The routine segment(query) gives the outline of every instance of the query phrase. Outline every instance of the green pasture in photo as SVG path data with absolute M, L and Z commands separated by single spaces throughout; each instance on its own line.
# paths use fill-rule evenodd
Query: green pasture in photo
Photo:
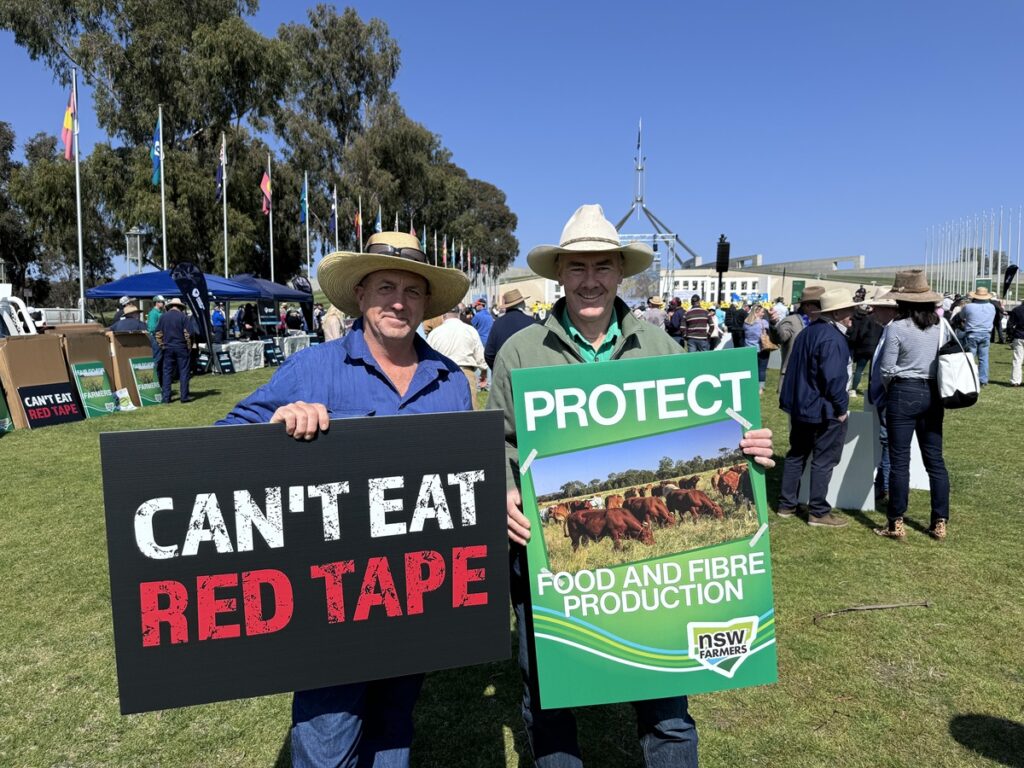
M 1024 478 L 1019 441 L 1024 419 L 1024 389 L 1009 387 L 1009 347 L 993 346 L 990 384 L 975 407 L 945 414 L 945 451 L 952 487 L 949 539 L 941 543 L 928 537 L 928 493 L 911 491 L 905 542 L 882 539 L 870 530 L 884 520 L 882 512 L 848 512 L 850 526 L 840 530 L 810 528 L 800 518 L 780 519 L 774 513 L 789 423 L 777 405 L 777 372 L 771 370 L 762 406 L 766 425 L 775 430 L 777 468 L 766 473 L 780 671 L 777 685 L 691 697 L 690 708 L 699 726 L 701 768 L 765 766 L 770 768 L 1024 766 L 1024 567 Z M 0 766 L 289 766 L 289 694 L 122 717 L 118 708 L 99 456 L 100 432 L 209 425 L 270 376 L 270 370 L 194 378 L 191 404 L 172 403 L 65 425 L 0 435 L 0 690 Z M 429 675 L 417 708 L 413 766 L 501 768 L 532 765 L 520 714 L 520 674 L 513 660 Z M 632 707 L 624 704 L 577 711 L 584 762 L 592 768 L 635 768 L 642 764 Z M 158 453 L 133 458 L 159 473 L 190 447 L 170 432 Z M 928 603 L 880 610 L 839 612 L 852 606 Z M 210 472 L 218 472 L 219 456 L 209 456 Z M 477 512 L 504 516 L 504 508 Z

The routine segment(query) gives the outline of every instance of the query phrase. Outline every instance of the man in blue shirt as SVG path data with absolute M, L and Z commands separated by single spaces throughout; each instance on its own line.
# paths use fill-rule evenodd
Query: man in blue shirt
M 464 375 L 458 366 L 432 349 L 415 333 L 424 316 L 436 316 L 458 304 L 470 285 L 461 271 L 429 265 L 415 236 L 394 232 L 375 233 L 367 242 L 366 253 L 333 253 L 324 258 L 318 269 L 319 284 L 331 303 L 349 316 L 359 316 L 349 333 L 334 343 L 313 346 L 290 357 L 269 382 L 233 408 L 218 424 L 284 423 L 286 433 L 296 439 L 312 440 L 320 430 L 327 431 L 330 418 L 463 411 L 472 409 Z M 407 766 L 413 732 L 412 713 L 424 676 L 410 676 L 296 692 L 293 700 L 291 742 L 293 766 Z
M 211 323 L 213 331 L 213 343 L 224 343 L 226 339 L 226 317 L 224 311 L 224 306 L 223 302 L 218 302 L 215 306 L 215 308 L 211 315 Z
M 961 311 L 963 318 L 963 342 L 965 350 L 976 355 L 978 361 L 979 381 L 982 386 L 987 385 L 989 377 L 989 353 L 991 333 L 996 316 L 996 310 L 990 300 L 995 296 L 983 285 L 967 295 L 972 299 Z

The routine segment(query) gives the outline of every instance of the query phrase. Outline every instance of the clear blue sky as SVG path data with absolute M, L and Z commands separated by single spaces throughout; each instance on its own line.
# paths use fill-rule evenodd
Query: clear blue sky
M 361 15 L 382 17 L 403 51 L 396 89 L 408 114 L 438 134 L 467 172 L 502 187 L 519 219 L 520 264 L 532 245 L 557 241 L 564 222 L 580 203 L 598 202 L 614 220 L 626 212 L 632 200 L 637 121 L 643 118 L 648 206 L 698 252 L 712 259 L 718 234 L 727 233 L 735 255 L 759 252 L 769 261 L 861 254 L 875 267 L 922 260 L 926 228 L 988 209 L 1024 204 L 1024 102 L 1021 98 L 1024 62 L 1024 4 L 1013 0 L 910 2 L 879 0 L 855 3 L 724 0 L 685 3 L 603 2 L 433 3 L 397 1 L 354 3 Z M 40 130 L 57 133 L 68 92 L 4 33 L 0 33 L 2 119 L 12 123 L 21 141 Z M 307 2 L 265 1 L 252 23 L 270 35 L 282 21 L 304 21 Z M 87 151 L 98 131 L 88 118 L 88 94 L 83 94 L 83 148 Z
M 572 479 L 588 484 L 593 479 L 605 480 L 611 472 L 620 472 L 630 469 L 641 469 L 657 470 L 660 459 L 667 456 L 677 462 L 691 459 L 698 454 L 706 458 L 718 457 L 721 447 L 738 447 L 742 434 L 741 426 L 731 419 L 665 435 L 660 435 L 573 452 L 536 460 L 531 467 L 536 494 L 542 495 L 556 491 Z

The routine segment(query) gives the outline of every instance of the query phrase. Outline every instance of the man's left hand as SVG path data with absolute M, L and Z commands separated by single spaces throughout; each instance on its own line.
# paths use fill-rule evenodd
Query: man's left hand
M 746 432 L 740 442 L 740 446 L 744 454 L 753 458 L 755 462 L 769 469 L 776 465 L 773 459 L 772 430 L 765 428 Z

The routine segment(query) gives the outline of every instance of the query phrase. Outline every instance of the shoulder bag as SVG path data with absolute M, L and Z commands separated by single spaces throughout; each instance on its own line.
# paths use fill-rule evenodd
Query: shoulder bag
M 944 318 L 940 320 L 937 360 L 937 384 L 944 408 L 953 409 L 969 407 L 977 402 L 980 390 L 977 364 L 972 354 L 966 352 L 948 322 Z M 948 330 L 949 340 L 943 344 L 943 338 Z

